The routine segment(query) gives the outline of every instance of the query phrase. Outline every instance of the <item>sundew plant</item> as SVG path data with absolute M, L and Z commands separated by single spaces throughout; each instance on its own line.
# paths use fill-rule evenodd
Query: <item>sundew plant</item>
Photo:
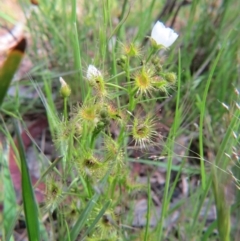
M 62 172 L 58 181 L 52 179 L 47 186 L 47 206 L 52 211 L 62 203 L 63 213 L 65 208 L 69 209 L 69 204 L 79 210 L 86 199 L 93 198 L 97 190 L 98 197 L 95 201 L 95 206 L 86 221 L 86 227 L 94 221 L 95 215 L 102 211 L 103 214 L 93 231 L 88 234 L 88 240 L 120 240 L 121 232 L 118 227 L 120 215 L 115 213 L 116 208 L 122 208 L 124 193 L 131 193 L 135 191 L 147 190 L 145 186 L 132 180 L 126 160 L 128 156 L 128 146 L 131 145 L 135 150 L 139 149 L 145 152 L 151 146 L 158 145 L 162 138 L 156 129 L 156 123 L 159 121 L 152 111 L 145 108 L 144 102 L 154 105 L 158 98 L 163 98 L 168 95 L 168 91 L 175 88 L 177 79 L 176 73 L 168 71 L 164 66 L 158 54 L 160 50 L 167 51 L 167 47 L 171 46 L 178 36 L 173 30 L 164 26 L 161 22 L 157 22 L 153 28 L 151 35 L 149 49 L 142 49 L 132 42 L 126 45 L 122 43 L 121 55 L 116 61 L 119 71 L 115 76 L 109 76 L 106 72 L 89 63 L 84 79 L 87 92 L 83 101 L 75 106 L 70 111 L 66 110 L 71 92 L 69 85 L 60 77 L 61 86 L 60 93 L 64 101 L 64 115 L 56 123 L 58 124 L 54 127 L 55 145 L 62 148 L 63 164 Z M 112 133 L 112 125 L 120 132 L 117 136 Z M 120 84 L 116 83 L 115 78 L 120 78 Z M 73 181 L 66 185 L 68 179 Z M 71 222 L 75 223 L 74 217 Z
M 3 26 L 6 30 L 12 25 L 21 26 L 22 40 L 18 42 L 18 35 L 10 30 L 17 44 L 5 53 L 6 60 L 0 69 L 0 104 L 1 132 L 5 138 L 0 139 L 0 158 L 3 195 L 0 200 L 2 226 L 0 233 L 0 240 L 87 240 L 92 241 L 145 240 L 218 240 L 223 241 L 238 240 L 240 230 L 237 224 L 240 218 L 238 212 L 240 199 L 239 144 L 240 113 L 239 100 L 239 53 L 240 45 L 238 35 L 240 21 L 233 1 L 173 1 L 159 2 L 152 0 L 147 3 L 140 1 L 73 1 L 58 0 L 52 1 L 18 1 L 24 17 L 20 24 L 11 15 L 0 10 L 0 19 L 4 19 Z M 19 77 L 15 72 L 24 56 L 30 59 L 31 67 L 25 75 Z M 30 142 L 37 154 L 32 162 L 28 150 Z M 36 132 L 41 133 L 41 142 L 37 143 Z M 49 153 L 45 155 L 44 146 L 48 146 Z M 28 128 L 28 121 L 35 121 L 32 126 Z M 12 95 L 11 87 L 17 89 Z M 28 87 L 27 92 L 21 86 Z

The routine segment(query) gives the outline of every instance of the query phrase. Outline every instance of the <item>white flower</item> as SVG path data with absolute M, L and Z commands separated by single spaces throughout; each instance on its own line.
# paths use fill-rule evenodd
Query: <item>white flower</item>
M 93 65 L 89 65 L 88 67 L 87 74 L 87 78 L 88 80 L 92 80 L 99 77 L 102 77 L 102 75 L 100 71 L 94 66 Z
M 163 23 L 159 21 L 157 21 L 153 28 L 151 33 L 151 37 L 158 45 L 162 45 L 167 48 L 168 47 L 172 45 L 178 37 L 178 34 L 176 33 L 170 28 L 165 27 Z

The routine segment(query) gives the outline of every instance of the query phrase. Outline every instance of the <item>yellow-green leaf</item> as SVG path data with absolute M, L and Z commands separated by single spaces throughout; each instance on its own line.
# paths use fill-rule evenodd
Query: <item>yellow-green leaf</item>
M 12 79 L 14 75 L 17 70 L 20 63 L 23 57 L 25 49 L 26 49 L 26 39 L 24 38 L 19 41 L 16 46 L 11 49 L 5 61 L 1 67 L 0 68 L 0 107 L 6 94 Z

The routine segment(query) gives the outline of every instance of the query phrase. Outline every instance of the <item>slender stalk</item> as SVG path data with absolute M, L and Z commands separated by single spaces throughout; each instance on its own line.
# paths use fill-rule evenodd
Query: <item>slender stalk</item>
M 67 109 L 67 102 L 68 100 L 65 96 L 64 101 L 64 121 L 67 121 L 68 116 Z
M 77 23 L 77 15 L 76 17 L 77 5 L 76 0 L 72 0 L 72 12 L 71 25 L 73 29 L 72 36 L 73 47 L 75 64 L 75 68 L 81 71 L 78 71 L 78 73 L 76 77 L 77 83 L 79 83 L 78 86 L 80 87 L 81 93 L 81 100 L 84 101 L 87 91 L 85 82 L 83 78 L 82 70 L 81 53 L 79 40 L 78 36 Z
M 147 64 L 148 62 L 152 56 L 156 51 L 153 47 L 152 47 L 146 61 Z
M 207 98 L 208 92 L 215 69 L 220 58 L 220 53 L 221 55 L 222 50 L 221 50 L 218 55 L 211 70 L 210 74 L 208 78 L 206 86 L 204 91 L 203 98 L 201 102 L 200 109 L 200 114 L 199 133 L 199 145 L 200 157 L 201 173 L 201 177 L 202 189 L 204 190 L 206 187 L 206 178 L 205 171 L 204 156 L 203 137 L 204 121 L 206 105 Z
M 144 241 L 147 241 L 148 240 L 149 230 L 150 219 L 151 209 L 151 185 L 149 175 L 148 178 L 148 197 L 147 208 L 146 223 L 144 238 Z
M 172 153 L 174 146 L 174 142 L 176 135 L 177 129 L 179 125 L 180 119 L 180 108 L 179 110 L 180 102 L 181 80 L 181 53 L 179 49 L 179 55 L 178 62 L 179 60 L 178 73 L 178 86 L 177 99 L 175 112 L 175 116 L 173 126 L 171 130 L 170 137 L 168 141 L 167 145 L 169 148 L 170 153 L 168 154 L 167 167 L 166 181 L 164 190 L 164 194 L 163 199 L 161 216 L 160 221 L 158 227 L 158 236 L 160 241 L 162 240 L 163 230 L 164 220 L 167 213 L 167 209 L 169 202 L 168 194 L 170 185 L 170 180 L 172 168 L 172 161 L 173 157 Z

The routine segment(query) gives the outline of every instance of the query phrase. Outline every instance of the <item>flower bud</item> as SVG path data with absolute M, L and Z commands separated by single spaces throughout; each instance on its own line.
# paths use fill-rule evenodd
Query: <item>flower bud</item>
M 151 59 L 152 64 L 154 65 L 158 65 L 159 63 L 160 62 L 158 57 L 155 57 Z
M 118 59 L 117 60 L 117 65 L 122 66 L 120 67 L 124 68 L 127 62 L 127 57 L 124 55 L 123 55 Z
M 108 116 L 108 111 L 106 109 L 102 109 L 100 112 L 100 116 L 102 119 L 106 119 Z
M 173 84 L 176 82 L 177 77 L 175 73 L 171 72 L 170 72 L 166 74 L 165 77 L 166 81 Z
M 157 72 L 161 72 L 162 70 L 162 66 L 163 65 L 159 64 L 155 66 L 155 68 Z
M 160 62 L 160 59 L 158 57 L 154 57 L 154 59 L 153 57 L 151 61 L 154 66 L 156 71 L 159 72 L 163 71 L 162 70 L 162 66 Z
M 71 92 L 71 90 L 69 86 L 64 80 L 61 76 L 59 79 L 59 80 L 61 84 L 60 93 L 63 98 L 66 98 L 70 96 Z
M 102 75 L 100 71 L 93 65 L 89 65 L 88 67 L 87 74 L 87 79 L 90 81 L 95 81 L 97 79 L 102 78 Z

